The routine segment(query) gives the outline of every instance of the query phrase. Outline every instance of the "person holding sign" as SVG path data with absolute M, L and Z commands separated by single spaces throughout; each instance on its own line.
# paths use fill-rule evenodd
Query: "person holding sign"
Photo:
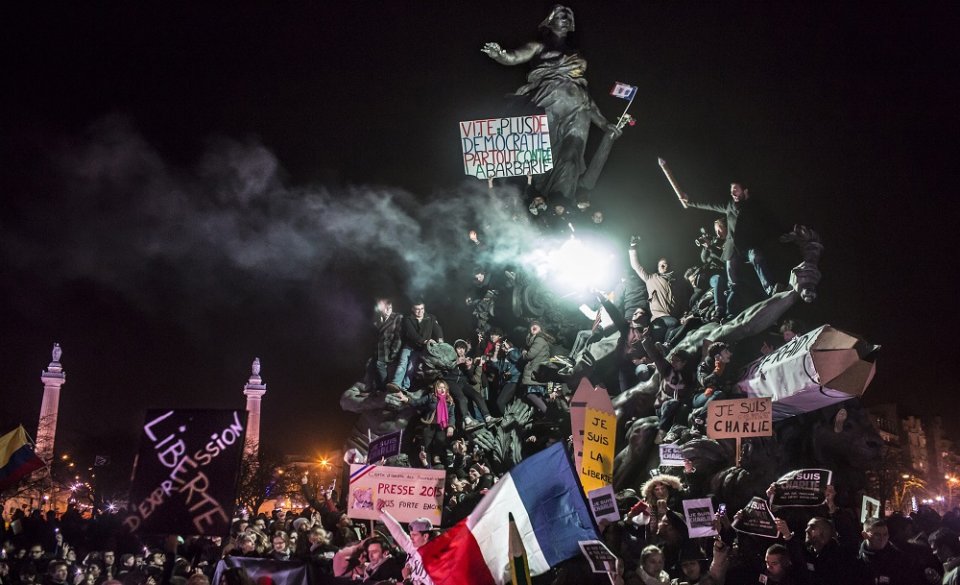
M 621 135 L 621 128 L 606 119 L 589 95 L 584 75 L 588 63 L 569 42 L 569 33 L 574 31 L 574 14 L 569 7 L 555 5 L 539 28 L 543 38 L 539 41 L 531 41 L 514 50 L 505 50 L 497 43 L 486 43 L 481 51 L 498 63 L 509 66 L 531 63 L 531 69 L 527 77 L 527 84 L 517 90 L 516 95 L 525 96 L 536 106 L 544 109 L 547 113 L 553 163 L 553 169 L 546 174 L 534 176 L 533 185 L 537 192 L 554 201 L 559 200 L 574 201 L 580 179 L 587 169 L 584 156 L 590 127 L 594 124 L 615 138 Z

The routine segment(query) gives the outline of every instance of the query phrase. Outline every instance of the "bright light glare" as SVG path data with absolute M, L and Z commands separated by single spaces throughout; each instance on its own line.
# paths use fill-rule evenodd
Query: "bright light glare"
M 588 243 L 572 236 L 559 246 L 535 250 L 530 255 L 529 260 L 539 278 L 558 294 L 565 295 L 592 289 L 608 290 L 614 282 L 613 262 L 615 254 L 595 243 Z

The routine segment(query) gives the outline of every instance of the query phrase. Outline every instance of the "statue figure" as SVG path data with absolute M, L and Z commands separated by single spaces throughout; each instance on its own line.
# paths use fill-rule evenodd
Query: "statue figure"
M 369 436 L 377 437 L 406 428 L 416 415 L 417 410 L 402 403 L 392 394 L 370 392 L 365 382 L 357 382 L 341 395 L 340 406 L 343 411 L 360 414 L 345 445 L 345 449 L 354 448 L 365 455 L 369 444 Z M 421 391 L 410 393 L 411 398 L 419 398 Z
M 258 357 L 253 360 L 251 368 L 252 375 L 255 377 L 259 377 L 261 369 L 261 365 Z
M 59 343 L 54 342 L 52 350 L 52 363 L 59 363 L 62 355 L 62 350 Z
M 791 288 L 797 291 L 805 302 L 812 302 L 816 297 L 816 286 L 822 277 L 818 267 L 819 260 L 823 250 L 823 246 L 816 231 L 802 225 L 795 225 L 792 231 L 779 237 L 781 242 L 785 243 L 790 242 L 794 243 L 801 248 L 803 262 L 791 270 L 790 283 Z
M 587 92 L 587 82 L 584 76 L 588 63 L 568 42 L 568 36 L 575 28 L 573 10 L 557 4 L 539 27 L 543 40 L 529 42 L 514 50 L 505 50 L 497 43 L 486 43 L 482 51 L 498 63 L 505 65 L 531 64 L 526 83 L 516 91 L 516 95 L 526 96 L 532 103 L 546 111 L 550 131 L 553 169 L 546 174 L 534 176 L 533 185 L 539 194 L 555 200 L 559 198 L 574 202 L 578 186 L 587 171 L 584 154 L 591 123 L 606 131 L 604 142 L 591 164 L 589 179 L 582 186 L 589 188 L 596 179 L 609 151 L 609 143 L 622 134 L 620 126 L 609 122 L 602 114 Z

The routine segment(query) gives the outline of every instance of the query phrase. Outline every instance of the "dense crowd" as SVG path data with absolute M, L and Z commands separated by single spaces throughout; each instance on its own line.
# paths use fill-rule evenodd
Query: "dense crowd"
M 678 348 L 684 337 L 705 324 L 726 322 L 757 300 L 781 290 L 764 257 L 770 221 L 742 184 L 732 183 L 728 204 L 685 204 L 718 213 L 711 234 L 705 230 L 695 239 L 702 261 L 678 275 L 668 257 L 657 257 L 656 269 L 646 269 L 642 239 L 634 237 L 624 251 L 630 267 L 612 291 L 593 291 L 579 308 L 583 320 L 572 333 L 548 330 L 557 320 L 533 319 L 518 323 L 518 316 L 497 309 L 516 284 L 521 266 L 497 264 L 481 233 L 470 231 L 475 267 L 466 305 L 473 316 L 473 329 L 450 344 L 438 318 L 419 300 L 402 316 L 388 298 L 377 299 L 374 320 L 376 340 L 363 386 L 365 394 L 389 396 L 397 407 L 417 410 L 404 435 L 403 453 L 387 463 L 446 470 L 442 523 L 445 528 L 464 518 L 517 460 L 560 441 L 572 451 L 569 403 L 578 368 L 601 358 L 591 352 L 606 339 L 617 340 L 602 383 L 612 395 L 647 381 L 658 382 L 651 412 L 626 413 L 631 420 L 654 416 L 657 444 L 683 433 L 703 436 L 703 408 L 709 401 L 739 395 L 731 361 L 736 351 L 753 360 L 804 331 L 791 319 L 739 346 L 714 341 L 698 356 Z M 683 499 L 714 497 L 710 484 L 693 480 L 691 465 L 684 469 L 659 467 L 646 482 L 616 493 L 620 521 L 600 524 L 603 540 L 620 559 L 615 575 L 592 574 L 583 557 L 567 560 L 533 581 L 560 584 L 613 582 L 643 585 L 676 583 L 889 584 L 956 583 L 960 552 L 960 509 L 941 516 L 925 506 L 913 514 L 860 520 L 854 511 L 837 506 L 833 485 L 828 487 L 820 507 L 775 509 L 777 533 L 775 539 L 751 535 L 732 528 L 738 510 L 721 510 L 714 519 L 715 537 L 691 538 L 683 514 Z M 60 516 L 15 509 L 5 518 L 0 583 L 164 585 L 168 583 L 202 585 L 217 577 L 231 585 L 251 582 L 242 567 L 219 562 L 230 557 L 305 564 L 313 582 L 431 583 L 416 551 L 441 529 L 425 517 L 403 526 L 384 510 L 377 525 L 351 521 L 341 496 L 303 479 L 304 509 L 235 518 L 229 537 L 172 537 L 156 541 L 121 536 L 119 522 L 109 514 L 84 519 L 72 508 Z M 588 208 L 571 212 L 535 196 L 525 211 L 513 218 L 541 234 L 544 242 L 559 234 L 587 239 L 603 234 L 604 214 Z M 494 455 L 489 432 L 508 425 L 519 441 L 519 456 L 512 459 Z

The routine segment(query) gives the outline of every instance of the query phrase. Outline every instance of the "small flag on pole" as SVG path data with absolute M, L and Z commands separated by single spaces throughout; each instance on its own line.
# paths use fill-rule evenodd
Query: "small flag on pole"
M 509 550 L 511 574 L 513 585 L 531 585 L 531 577 L 525 549 L 522 538 L 517 528 L 512 512 L 509 515 Z
M 616 82 L 611 91 L 610 94 L 615 97 L 628 100 L 632 100 L 635 96 L 638 90 L 637 86 L 628 85 L 620 82 Z

